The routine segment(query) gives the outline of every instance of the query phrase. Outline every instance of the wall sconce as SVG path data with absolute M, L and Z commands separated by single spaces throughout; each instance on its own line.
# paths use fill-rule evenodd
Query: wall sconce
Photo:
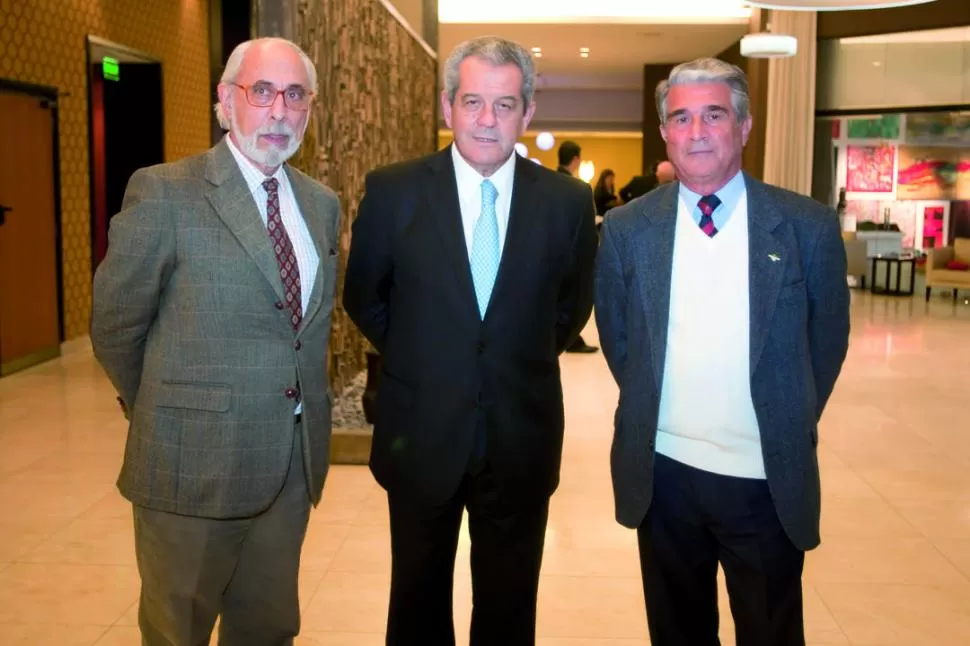
M 595 174 L 595 167 L 593 161 L 581 161 L 578 173 L 579 177 L 586 183 L 590 183 Z
M 545 151 L 551 150 L 555 144 L 555 139 L 551 132 L 540 132 L 536 138 L 536 144 L 539 149 Z

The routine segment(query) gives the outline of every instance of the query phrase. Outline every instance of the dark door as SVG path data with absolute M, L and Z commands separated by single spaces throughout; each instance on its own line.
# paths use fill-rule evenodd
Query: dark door
M 5 375 L 55 357 L 60 353 L 57 234 L 55 195 L 54 114 L 47 100 L 39 97 L 0 90 L 0 194 L 0 326 L 0 375 Z

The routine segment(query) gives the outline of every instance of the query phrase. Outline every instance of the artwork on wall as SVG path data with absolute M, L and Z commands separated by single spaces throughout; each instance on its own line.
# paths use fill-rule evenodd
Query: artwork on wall
M 897 199 L 916 200 L 970 200 L 970 150 L 957 148 L 900 146 L 899 151 L 899 165 L 897 179 Z
M 847 149 L 847 166 L 846 187 L 849 192 L 880 193 L 891 193 L 893 189 L 893 179 L 895 156 L 895 147 L 890 145 L 878 146 L 855 146 L 849 145 Z
M 870 118 L 853 118 L 847 120 L 847 138 L 852 139 L 900 139 L 900 114 L 888 114 Z
M 947 221 L 947 203 L 938 203 L 934 204 L 922 204 L 922 250 L 942 247 L 946 245 Z
M 970 146 L 970 113 L 948 112 L 950 113 L 920 113 L 908 114 L 906 120 L 906 144 L 927 145 Z

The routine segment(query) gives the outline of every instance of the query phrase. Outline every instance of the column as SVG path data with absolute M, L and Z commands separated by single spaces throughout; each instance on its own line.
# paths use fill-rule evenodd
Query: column
M 795 57 L 770 60 L 768 70 L 768 93 L 764 164 L 764 181 L 806 195 L 811 195 L 814 141 L 816 63 L 816 12 L 772 11 L 769 19 L 771 33 L 792 35 L 798 40 L 798 51 Z

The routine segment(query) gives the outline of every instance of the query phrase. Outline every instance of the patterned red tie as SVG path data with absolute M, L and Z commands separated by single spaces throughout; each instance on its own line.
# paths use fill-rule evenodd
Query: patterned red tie
M 703 232 L 710 237 L 714 237 L 718 231 L 713 222 L 712 215 L 721 203 L 720 199 L 715 195 L 706 195 L 701 198 L 698 203 L 698 208 L 702 215 L 699 225 Z
M 301 283 L 299 269 L 291 241 L 282 222 L 278 190 L 278 179 L 270 178 L 262 183 L 268 195 L 267 206 L 267 229 L 273 245 L 279 268 L 285 295 L 286 304 L 290 312 L 290 319 L 294 330 L 299 328 L 302 318 Z

